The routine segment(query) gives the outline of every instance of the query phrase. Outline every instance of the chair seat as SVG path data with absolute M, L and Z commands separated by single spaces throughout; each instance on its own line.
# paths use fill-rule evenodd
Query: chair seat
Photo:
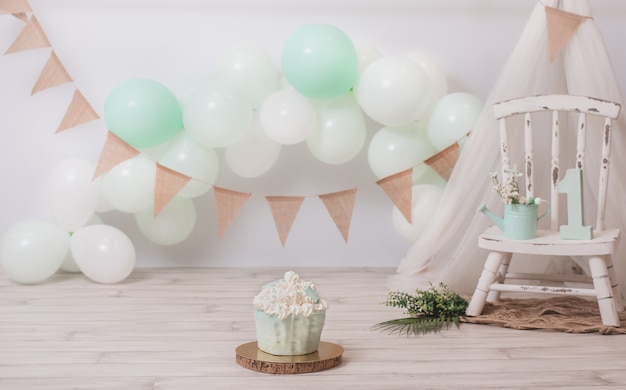
M 609 229 L 597 232 L 594 232 L 593 238 L 589 240 L 561 240 L 559 231 L 538 230 L 536 238 L 528 240 L 516 240 L 505 237 L 502 231 L 496 226 L 492 226 L 487 229 L 479 236 L 478 243 L 479 247 L 488 250 L 502 252 L 519 253 L 540 255 L 581 256 L 604 255 L 610 255 L 616 251 L 620 236 L 620 229 Z

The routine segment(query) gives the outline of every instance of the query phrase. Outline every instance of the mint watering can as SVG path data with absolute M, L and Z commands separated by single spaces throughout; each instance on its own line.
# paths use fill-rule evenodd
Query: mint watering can
M 486 215 L 499 229 L 503 231 L 505 237 L 518 240 L 526 240 L 536 238 L 537 224 L 538 220 L 542 218 L 548 214 L 550 207 L 542 215 L 538 216 L 538 204 L 505 204 L 504 213 L 504 217 L 499 216 L 487 208 L 484 202 L 478 207 L 477 211 Z

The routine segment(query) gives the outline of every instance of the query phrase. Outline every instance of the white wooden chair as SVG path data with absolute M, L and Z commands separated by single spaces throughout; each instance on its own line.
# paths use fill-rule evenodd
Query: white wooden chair
M 511 150 L 508 139 L 513 120 L 523 120 L 523 124 L 517 128 L 524 131 L 524 155 L 523 170 L 527 200 L 535 195 L 535 169 L 540 167 L 535 164 L 533 150 L 533 119 L 543 111 L 552 111 L 551 127 L 542 131 L 551 130 L 551 161 L 543 165 L 550 165 L 550 230 L 537 230 L 537 237 L 529 240 L 514 240 L 506 238 L 501 230 L 494 226 L 487 229 L 478 239 L 478 246 L 489 251 L 482 273 L 466 312 L 467 316 L 476 316 L 481 314 L 486 301 L 493 302 L 498 300 L 501 292 L 542 293 L 576 295 L 597 298 L 603 324 L 610 326 L 620 326 L 618 311 L 624 310 L 613 267 L 612 256 L 617 247 L 620 233 L 619 229 L 606 229 L 604 224 L 607 194 L 612 122 L 620 113 L 620 104 L 586 97 L 566 95 L 546 95 L 515 99 L 493 104 L 494 115 L 500 124 L 500 152 L 503 173 L 510 168 Z M 579 113 L 578 127 L 571 130 L 576 131 L 577 146 L 572 158 L 575 169 L 599 169 L 599 183 L 595 226 L 590 239 L 563 239 L 560 234 L 559 217 L 559 182 L 565 177 L 565 171 L 561 166 L 559 140 L 561 132 L 559 117 L 567 112 Z M 538 255 L 547 260 L 552 256 L 577 256 L 585 258 L 589 264 L 591 278 L 581 275 L 552 275 L 509 272 L 509 266 L 514 254 Z M 597 166 L 593 166 L 589 160 L 585 166 L 585 149 L 588 137 L 601 137 L 602 151 Z M 602 128 L 586 128 L 591 121 L 590 115 L 605 117 Z M 568 219 L 576 218 L 576 213 L 570 214 L 570 207 L 575 207 L 567 193 Z M 571 224 L 582 225 L 582 221 L 565 221 Z M 536 125 L 535 132 L 543 130 Z M 582 200 L 579 206 L 582 210 Z

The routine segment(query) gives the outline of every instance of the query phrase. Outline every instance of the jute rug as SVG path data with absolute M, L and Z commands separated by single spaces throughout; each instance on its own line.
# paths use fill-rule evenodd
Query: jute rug
M 516 329 L 537 329 L 552 330 L 570 333 L 587 333 L 598 332 L 602 334 L 626 334 L 626 310 L 619 313 L 620 321 L 623 326 L 619 328 L 603 325 L 601 321 L 597 302 L 583 299 L 578 297 L 557 297 L 544 299 L 502 299 L 499 303 L 486 303 L 481 315 L 476 317 L 464 317 L 461 322 L 480 324 L 494 325 Z

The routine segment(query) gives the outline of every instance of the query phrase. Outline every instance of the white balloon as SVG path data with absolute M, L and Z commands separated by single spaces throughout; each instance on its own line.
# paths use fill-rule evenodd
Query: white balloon
M 103 191 L 102 185 L 103 175 L 101 175 L 93 180 L 93 184 L 97 187 L 98 191 L 98 200 L 95 212 L 98 213 L 102 213 L 111 211 L 115 210 L 115 209 L 106 198 Z
M 429 79 L 426 73 L 416 62 L 401 56 L 391 56 L 380 58 L 372 63 L 364 70 L 355 87 L 354 92 L 359 104 L 364 112 L 372 119 L 384 125 L 395 126 L 406 124 L 418 120 L 424 112 L 430 101 Z
M 70 250 L 69 249 L 60 267 L 61 270 L 72 273 L 77 273 L 81 272 L 72 255 Z
M 172 245 L 177 244 L 185 240 L 192 232 L 196 223 L 196 208 L 192 199 L 180 197 L 175 197 L 166 205 L 155 218 L 151 209 L 135 214 L 135 219 L 139 228 L 146 238 L 155 243 L 161 245 Z
M 364 115 L 357 104 L 352 94 L 348 94 L 336 98 L 322 101 L 317 105 L 318 115 L 317 124 L 313 132 L 306 140 L 308 148 L 315 157 L 321 161 L 330 164 L 341 164 L 351 160 L 358 154 L 364 145 L 367 133 L 366 121 Z
M 68 243 L 68 249 L 67 254 L 63 262 L 59 268 L 67 272 L 76 273 L 81 272 L 72 255 L 71 250 L 69 250 L 69 240 Z M 87 226 L 92 225 L 103 224 L 102 220 L 99 216 L 95 215 L 84 225 Z
M 201 73 L 194 73 L 186 76 L 177 82 L 171 89 L 172 92 L 176 97 L 181 107 L 184 107 L 187 102 L 189 98 L 196 90 L 204 88 L 212 82 L 213 78 L 209 74 Z
M 425 106 L 424 111 L 421 116 L 422 117 L 426 116 L 432 111 L 439 100 L 447 94 L 447 77 L 443 69 L 438 62 L 433 59 L 428 53 L 420 51 L 407 51 L 403 55 L 419 64 L 426 73 L 428 77 L 430 94 L 429 100 L 429 104 Z
M 225 152 L 226 162 L 233 172 L 242 177 L 250 178 L 261 176 L 274 166 L 279 157 L 281 151 L 282 145 L 269 138 L 260 127 L 260 122 L 257 116 L 244 138 L 236 143 L 225 148 Z
M 264 49 L 256 45 L 249 43 L 239 43 L 231 46 L 224 50 L 219 56 L 215 68 L 215 76 L 219 79 L 236 86 L 242 90 L 249 98 L 254 108 L 259 108 L 266 97 L 278 89 L 278 69 Z
M 200 145 L 188 136 L 183 134 L 170 143 L 159 159 L 159 163 L 168 168 L 192 178 L 180 191 L 177 195 L 190 198 L 199 196 L 207 192 L 215 182 L 218 176 L 219 168 L 219 162 L 217 154 L 214 149 Z
M 305 140 L 313 131 L 316 121 L 316 113 L 315 108 L 309 99 L 290 89 L 285 89 L 273 93 L 265 99 L 260 109 L 260 122 L 263 130 L 269 138 L 281 144 L 288 145 L 295 144 Z
M 428 167 L 423 164 L 424 160 L 433 155 L 436 151 L 428 139 L 420 133 L 417 123 L 408 125 L 393 127 L 384 127 L 377 131 L 375 135 L 371 139 L 368 150 L 368 161 L 371 169 L 378 178 L 383 178 L 413 167 L 413 178 L 416 179 L 425 172 Z
M 462 140 L 473 128 L 484 106 L 484 102 L 478 97 L 472 94 L 461 92 L 457 92 L 446 95 L 438 101 L 428 121 L 428 134 L 432 143 L 438 150 L 442 150 L 458 141 Z
M 183 108 L 183 122 L 187 134 L 202 145 L 215 148 L 228 146 L 242 138 L 251 123 L 253 115 L 253 107 L 248 97 L 236 87 L 214 79 L 212 82 L 201 86 L 189 96 Z
M 79 159 L 68 159 L 61 162 L 54 167 L 48 179 L 46 189 L 50 207 L 54 221 L 67 230 L 73 231 L 83 226 L 95 212 L 99 201 L 100 193 L 98 184 L 94 183 L 93 178 L 95 168 L 93 164 Z
M 363 70 L 372 63 L 382 57 L 382 55 L 379 50 L 372 46 L 367 44 L 361 43 L 356 43 L 355 46 L 357 52 L 358 62 L 358 75 L 362 74 Z
M 443 191 L 439 186 L 427 184 L 413 186 L 412 191 L 412 200 L 411 223 L 408 222 L 400 210 L 395 206 L 392 211 L 392 219 L 394 227 L 398 233 L 405 239 L 410 242 L 415 242 L 420 236 L 430 222 L 439 204 Z
M 154 162 L 142 156 L 136 156 L 117 165 L 104 175 L 102 185 L 102 189 L 105 197 L 110 204 L 116 209 L 123 212 L 134 213 L 150 208 L 154 203 L 154 192 L 155 184 L 156 166 Z
M 280 78 L 279 76 L 278 86 L 278 90 L 279 90 L 289 89 L 295 91 L 295 89 L 289 82 L 283 74 Z
M 82 272 L 90 279 L 99 283 L 108 284 L 117 283 L 127 278 L 133 270 L 136 262 L 136 254 L 134 246 L 126 234 L 114 227 L 107 225 L 90 225 L 80 229 L 73 234 L 70 240 L 70 248 L 76 263 Z
M 38 283 L 47 279 L 57 271 L 64 260 L 69 248 L 70 236 L 64 228 L 45 221 L 25 221 L 15 225 L 8 230 L 0 243 L 0 264 L 8 277 L 15 282 L 26 284 Z

